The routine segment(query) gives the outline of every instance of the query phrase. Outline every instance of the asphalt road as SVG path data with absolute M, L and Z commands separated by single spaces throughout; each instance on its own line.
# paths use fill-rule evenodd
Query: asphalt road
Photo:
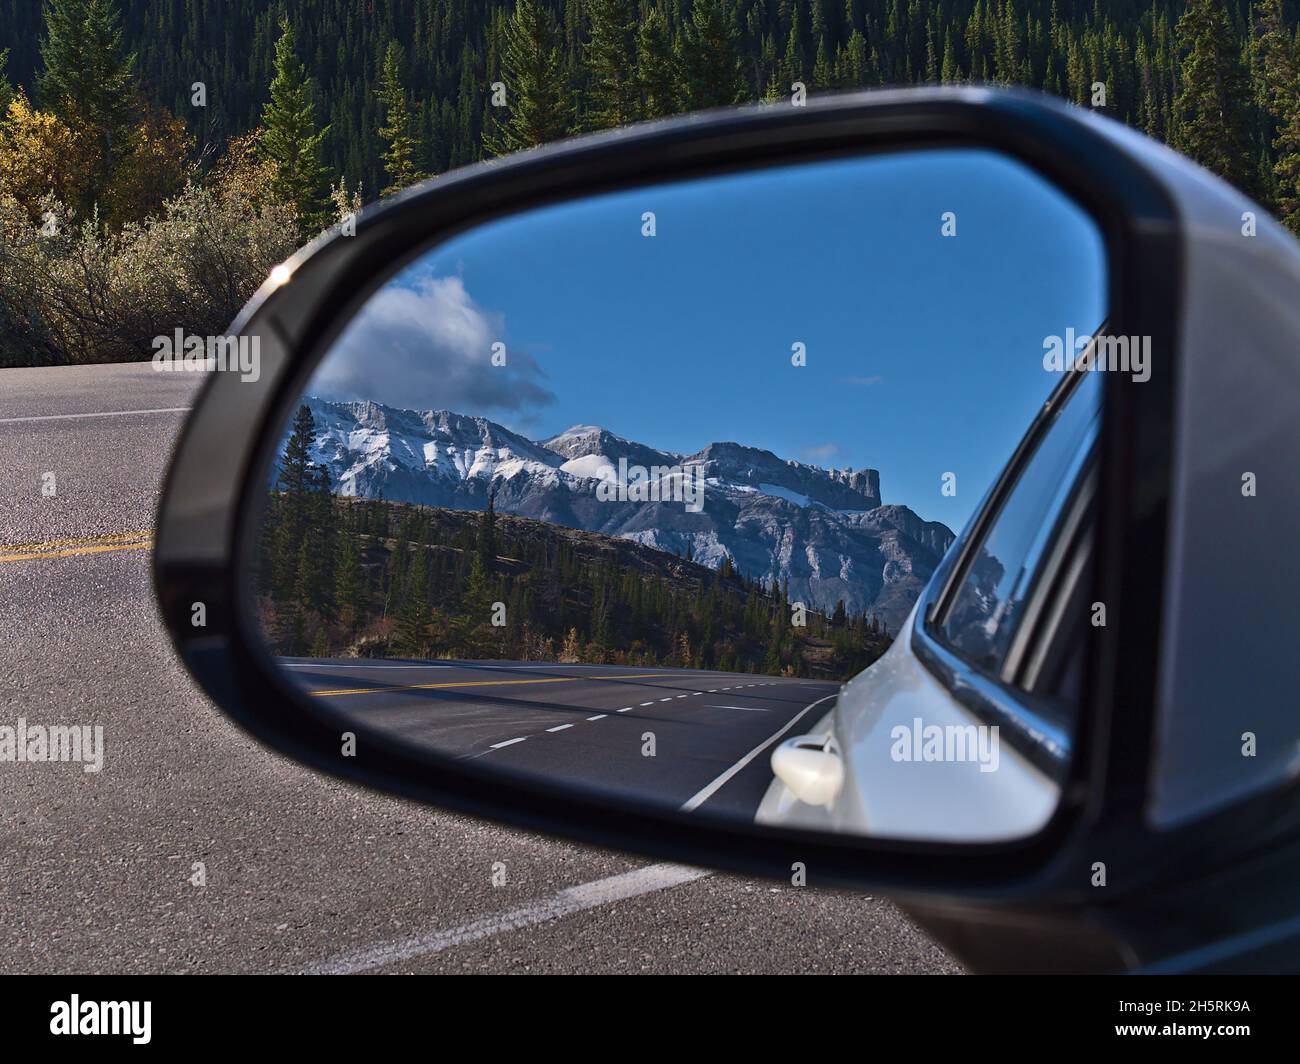
M 198 692 L 173 655 L 157 620 L 150 592 L 148 536 L 171 443 L 198 381 L 143 365 L 0 371 L 0 668 L 0 722 L 102 726 L 105 764 L 97 774 L 72 763 L 0 763 L 0 970 L 7 972 L 262 972 L 267 971 L 496 972 L 939 972 L 956 965 L 884 899 L 681 870 L 523 833 L 363 791 L 303 769 L 250 741 Z
M 767 754 L 779 736 L 792 732 L 801 720 L 809 727 L 832 708 L 838 684 L 711 671 L 528 662 L 431 662 L 285 658 L 280 662 L 308 696 L 341 717 L 341 727 L 376 730 L 411 747 L 442 756 L 478 761 L 482 768 L 568 785 L 671 809 L 689 808 L 751 821 L 772 778 Z

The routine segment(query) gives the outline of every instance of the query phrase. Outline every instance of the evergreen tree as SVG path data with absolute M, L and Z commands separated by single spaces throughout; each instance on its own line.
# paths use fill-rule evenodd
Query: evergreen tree
M 349 632 L 355 632 L 364 616 L 366 601 L 363 571 L 361 567 L 359 537 L 353 525 L 343 530 L 339 560 L 336 569 L 336 587 L 335 594 L 342 620 Z
M 8 79 L 6 72 L 9 54 L 9 49 L 0 49 L 0 122 L 3 122 L 14 96 L 13 86 Z
M 412 132 L 412 120 L 402 76 L 403 52 L 400 44 L 394 40 L 389 42 L 385 53 L 378 95 L 385 112 L 384 123 L 377 130 L 386 146 L 381 156 L 390 181 L 380 195 L 389 195 L 414 183 L 422 178 L 415 165 L 414 159 L 421 149 Z
M 679 75 L 675 67 L 667 21 L 661 9 L 657 6 L 650 9 L 640 27 L 637 37 L 637 71 L 642 100 L 643 115 L 647 118 L 659 118 L 676 113 L 680 106 L 678 91 Z
M 1253 185 L 1255 161 L 1250 139 L 1247 109 L 1250 97 L 1248 77 L 1241 63 L 1226 14 L 1216 0 L 1190 0 L 1175 29 L 1182 60 L 1181 67 L 1182 86 L 1175 101 L 1175 148 L 1242 189 L 1249 190 Z
M 484 133 L 484 147 L 493 154 L 502 155 L 536 146 L 568 136 L 573 122 L 571 97 L 565 73 L 565 65 L 554 17 L 538 0 L 520 0 L 506 26 L 502 73 L 507 95 L 506 117 L 499 117 Z
M 1281 0 L 1262 0 L 1257 13 L 1258 28 L 1256 78 L 1260 102 L 1273 121 L 1276 131 L 1272 146 L 1276 157 L 1270 162 L 1266 154 L 1260 164 L 1269 166 L 1270 172 L 1260 183 L 1270 189 L 1283 225 L 1300 236 L 1300 45 L 1287 29 L 1282 17 Z
M 490 489 L 487 505 L 482 517 L 477 538 L 477 551 L 479 563 L 483 573 L 490 576 L 495 570 L 497 556 L 495 502 L 495 489 Z
M 724 0 L 696 0 L 689 20 L 683 27 L 681 44 L 683 93 L 688 110 L 732 105 L 743 100 L 747 92 L 738 49 L 738 33 L 734 8 L 724 4 Z
M 280 22 L 281 32 L 275 46 L 275 74 L 270 86 L 270 100 L 263 108 L 264 129 L 259 144 L 259 151 L 274 167 L 273 189 L 280 198 L 295 208 L 303 235 L 316 233 L 330 223 L 328 170 L 321 161 L 321 144 L 330 128 L 318 129 L 310 81 L 296 51 L 295 37 L 287 17 Z
M 632 0 L 589 0 L 586 10 L 590 21 L 590 32 L 585 51 L 585 63 L 590 79 L 587 97 L 590 102 L 587 123 L 591 129 L 614 128 L 633 123 L 641 117 L 640 92 L 635 55 L 636 23 Z
M 309 500 L 313 482 L 310 448 L 315 430 L 314 419 L 309 407 L 303 403 L 295 416 L 280 464 L 277 486 L 280 495 L 275 508 L 277 541 L 272 549 L 273 586 L 280 598 L 290 593 L 297 583 L 299 554 L 302 548 L 309 515 Z
M 105 188 L 114 169 L 129 151 L 129 134 L 137 116 L 135 77 L 136 56 L 125 51 L 118 13 L 112 0 L 50 0 L 44 12 L 46 34 L 39 47 L 43 68 L 37 82 L 42 105 L 62 119 L 75 134 L 95 145 L 95 189 Z M 77 205 L 85 209 L 90 203 Z
M 407 657 L 418 658 L 426 657 L 429 653 L 430 619 L 428 549 L 422 544 L 417 544 L 411 558 L 408 577 L 397 612 L 396 628 L 397 646 Z M 408 551 L 408 544 L 401 543 L 398 550 L 404 554 Z

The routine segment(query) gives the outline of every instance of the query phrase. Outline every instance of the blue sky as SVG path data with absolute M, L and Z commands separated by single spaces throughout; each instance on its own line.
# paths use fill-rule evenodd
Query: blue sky
M 445 408 L 486 416 L 535 439 L 577 424 L 597 424 L 637 442 L 689 454 L 717 440 L 732 440 L 821 466 L 880 469 L 883 498 L 960 529 L 1058 378 L 1042 369 L 1044 337 L 1091 330 L 1105 317 L 1105 261 L 1100 234 L 1083 212 L 1029 171 L 991 152 L 947 149 L 816 163 L 632 191 L 535 211 L 472 231 L 438 248 L 394 279 L 351 324 L 308 390 L 335 398 L 367 398 L 416 409 Z M 506 343 L 507 368 L 490 365 L 491 344 Z M 957 473 L 957 496 L 941 496 L 943 473 Z M 791 366 L 792 343 L 806 344 L 807 366 Z M 944 212 L 955 212 L 957 236 L 941 236 Z M 654 211 L 657 235 L 642 236 L 642 215 Z

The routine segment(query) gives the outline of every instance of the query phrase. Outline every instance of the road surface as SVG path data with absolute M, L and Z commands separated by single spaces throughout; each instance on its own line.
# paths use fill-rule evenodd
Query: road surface
M 407 972 L 938 972 L 957 966 L 885 900 L 717 875 L 691 876 L 646 860 L 571 845 L 367 792 L 303 769 L 249 740 L 201 695 L 176 660 L 158 623 L 150 589 L 148 536 L 170 447 L 198 380 L 140 365 L 0 371 L 0 488 L 0 654 L 0 720 L 103 726 L 106 758 L 101 772 L 89 775 L 76 764 L 0 763 L 0 970 L 8 972 L 264 972 L 305 970 Z M 497 862 L 508 870 L 504 886 L 492 886 Z M 42 491 L 53 472 L 55 495 Z
M 777 738 L 812 725 L 832 708 L 838 683 L 670 668 L 518 662 L 433 662 L 284 658 L 280 663 L 308 695 L 341 715 L 344 726 L 373 728 L 406 744 L 443 756 L 478 761 L 484 767 L 552 782 L 574 784 L 627 799 L 675 809 L 690 808 L 751 820 L 772 778 L 768 755 Z

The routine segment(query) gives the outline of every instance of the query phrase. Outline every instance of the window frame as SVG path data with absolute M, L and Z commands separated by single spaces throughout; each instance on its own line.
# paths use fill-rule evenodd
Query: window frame
M 1056 528 L 1042 553 L 1026 610 L 994 674 L 974 663 L 946 642 L 942 627 L 981 548 L 1028 465 L 1089 369 L 1070 368 L 1055 386 L 999 476 L 980 503 L 976 515 L 956 541 L 917 604 L 911 635 L 912 648 L 920 660 L 958 702 L 987 724 L 998 726 L 1002 735 L 1033 764 L 1059 782 L 1068 776 L 1074 727 L 1061 724 L 1058 703 L 1015 684 L 1027 655 L 1033 656 L 1043 644 L 1045 636 L 1054 635 L 1057 617 L 1042 608 L 1040 576 L 1046 574 L 1052 588 L 1069 579 L 1078 551 L 1090 552 L 1085 496 L 1096 482 L 1101 439 L 1094 441 L 1079 473 L 1080 479 L 1054 521 Z M 1106 335 L 1107 323 L 1098 326 L 1085 356 L 1091 352 L 1097 336 Z M 1085 561 L 1081 578 L 1093 579 Z

